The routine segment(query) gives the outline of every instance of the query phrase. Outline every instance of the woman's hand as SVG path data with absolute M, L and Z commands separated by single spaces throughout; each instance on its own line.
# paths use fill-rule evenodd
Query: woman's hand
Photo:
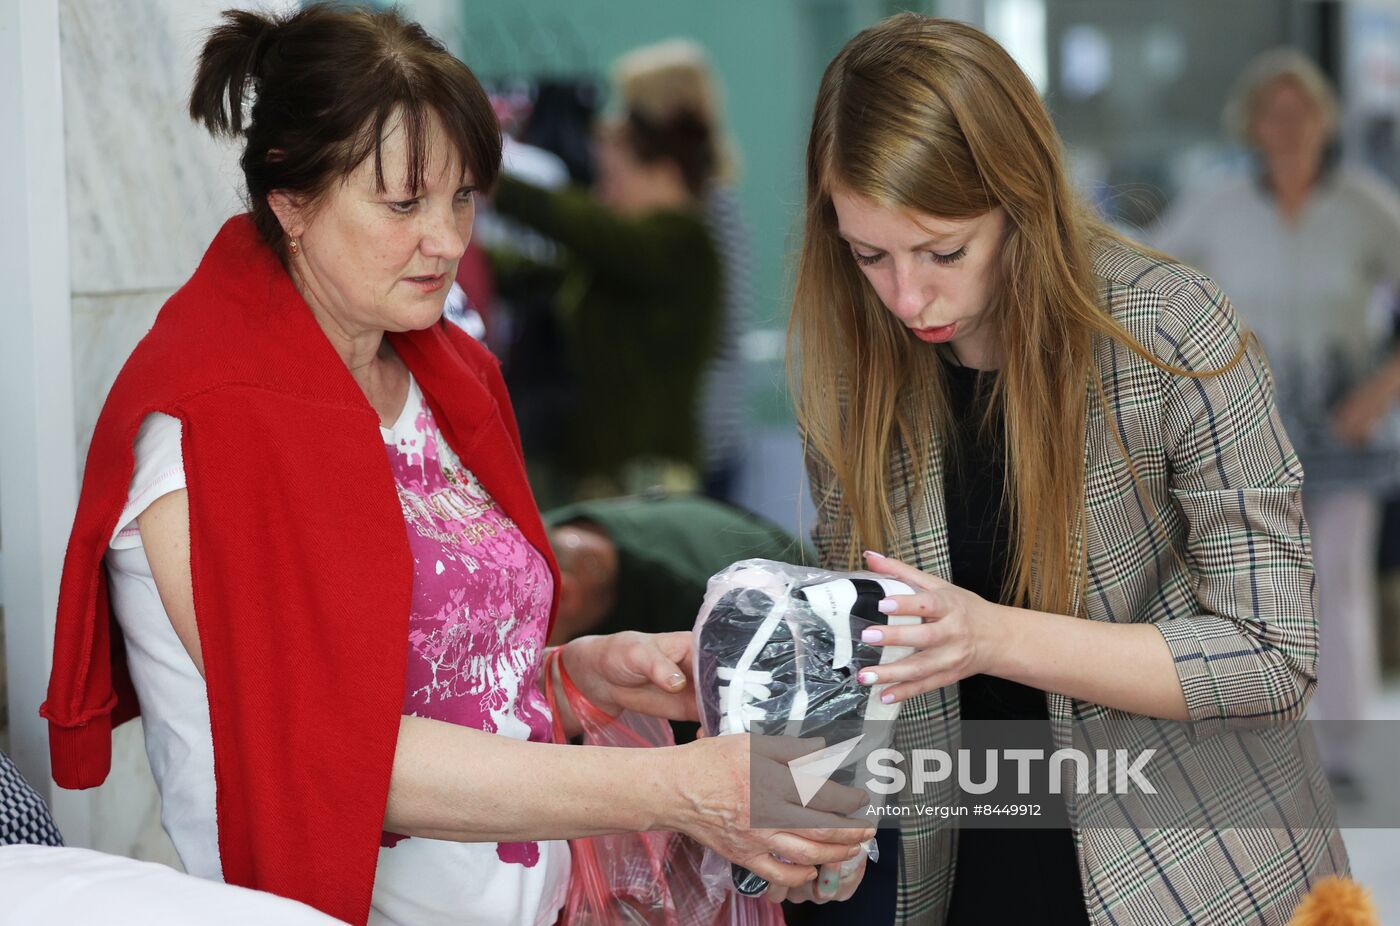
M 812 741 L 736 734 L 706 738 L 668 751 L 671 762 L 655 794 L 662 827 L 684 833 L 730 861 L 743 866 L 773 884 L 775 899 L 782 899 L 786 888 L 798 888 L 818 879 L 818 866 L 836 866 L 858 857 L 874 831 L 848 816 L 868 805 L 865 792 L 828 782 L 805 807 L 799 800 L 786 762 L 812 751 Z M 750 829 L 753 793 L 757 792 L 765 803 L 762 815 L 793 822 L 792 829 Z
M 859 886 L 865 874 L 868 859 L 863 849 L 856 859 L 844 863 L 822 865 L 817 878 L 793 888 L 779 887 L 771 889 L 763 897 L 773 902 L 805 903 L 810 902 L 819 904 L 849 900 Z
M 866 564 L 871 571 L 900 580 L 916 590 L 914 595 L 893 596 L 880 602 L 880 610 L 888 614 L 918 616 L 924 621 L 919 625 L 867 628 L 862 640 L 876 646 L 905 646 L 915 648 L 915 654 L 863 671 L 858 679 L 865 684 L 889 685 L 880 698 L 891 704 L 956 682 L 971 675 L 988 672 L 1007 637 L 1005 609 L 944 580 L 877 553 L 866 552 Z
M 698 712 L 690 679 L 692 635 L 688 632 L 650 634 L 628 631 L 604 636 L 587 636 L 574 639 L 563 647 L 562 656 L 566 670 L 583 695 L 600 709 L 614 716 L 624 710 L 675 720 L 699 720 Z

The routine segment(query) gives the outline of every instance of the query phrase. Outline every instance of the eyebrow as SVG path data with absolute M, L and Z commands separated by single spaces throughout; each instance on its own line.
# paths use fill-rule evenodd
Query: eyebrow
M 382 195 L 387 197 L 387 201 L 406 201 L 412 199 L 422 198 L 426 193 L 426 186 L 415 193 L 396 187 L 386 187 Z M 477 192 L 480 188 L 473 182 L 464 181 L 453 190 L 454 194 L 463 190 Z
M 955 237 L 960 232 L 954 231 L 942 235 L 938 235 L 912 246 L 909 250 L 914 251 L 926 249 L 936 244 L 946 243 L 948 239 Z M 873 251 L 884 253 L 886 249 L 877 247 L 849 236 L 838 228 L 837 235 L 849 244 L 857 246 Z

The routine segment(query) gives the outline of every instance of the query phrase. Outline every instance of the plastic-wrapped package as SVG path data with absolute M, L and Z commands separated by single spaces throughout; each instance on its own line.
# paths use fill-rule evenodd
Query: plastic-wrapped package
M 907 647 L 879 647 L 861 642 L 862 631 L 871 626 L 919 623 L 918 617 L 884 615 L 877 606 L 882 597 L 914 593 L 905 583 L 869 572 L 840 573 L 764 560 L 746 560 L 734 564 L 712 577 L 695 626 L 694 669 L 697 699 L 704 728 L 709 735 L 740 733 L 822 739 L 827 748 L 859 739 L 829 778 L 841 784 L 855 784 L 864 777 L 857 774 L 869 752 L 889 746 L 900 705 L 880 702 L 883 686 L 867 686 L 857 679 L 862 670 L 909 655 Z M 741 894 L 760 894 L 768 887 L 766 881 L 735 865 L 730 875 Z M 714 858 L 706 872 L 725 871 L 723 859 Z M 884 798 L 867 792 L 874 806 Z M 874 840 L 866 849 L 874 857 Z

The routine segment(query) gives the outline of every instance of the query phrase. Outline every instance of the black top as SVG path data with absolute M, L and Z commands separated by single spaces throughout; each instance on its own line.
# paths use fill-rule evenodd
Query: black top
M 955 434 L 946 442 L 944 488 L 952 581 L 989 601 L 1004 602 L 1010 547 L 1010 515 L 1003 496 L 1005 456 L 1001 418 L 998 412 L 986 428 L 982 423 L 993 375 L 945 362 Z M 967 826 L 959 829 L 957 868 L 947 924 L 1001 923 L 1088 924 L 1070 829 L 990 829 Z M 1000 678 L 978 674 L 958 683 L 963 721 L 1026 721 L 1015 729 L 1015 742 L 1008 741 L 1009 730 L 999 725 L 971 732 L 965 723 L 962 745 L 980 756 L 982 748 L 1018 746 L 1053 751 L 1044 691 Z M 999 786 L 995 793 L 971 799 L 993 803 L 1027 802 L 1045 804 L 1042 819 L 1065 819 L 1064 802 L 1055 795 L 1016 796 L 1013 780 L 1009 791 Z M 983 768 L 973 768 L 973 779 L 981 779 Z M 1007 785 L 1005 772 L 998 781 Z

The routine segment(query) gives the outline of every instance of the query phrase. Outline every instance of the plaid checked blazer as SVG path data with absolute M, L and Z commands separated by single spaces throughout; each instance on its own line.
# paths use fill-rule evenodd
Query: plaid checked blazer
M 1335 825 L 1329 788 L 1319 770 L 1291 760 L 1270 729 L 1300 719 L 1315 683 L 1318 636 L 1310 541 L 1301 506 L 1302 470 L 1276 413 L 1272 377 L 1256 346 L 1229 374 L 1196 380 L 1158 369 L 1112 339 L 1102 337 L 1096 351 L 1107 401 L 1143 485 L 1138 492 L 1096 398 L 1091 397 L 1085 439 L 1087 592 L 1074 611 L 1090 621 L 1154 623 L 1174 657 L 1191 720 L 1152 745 L 1231 785 L 1216 820 L 1259 804 L 1287 808 L 1290 827 L 1082 827 L 1075 822 L 1095 795 L 1066 795 L 1086 905 L 1094 924 L 1283 924 L 1313 883 L 1325 875 L 1350 871 L 1345 849 Z M 1215 283 L 1186 267 L 1113 243 L 1099 248 L 1094 265 L 1112 316 L 1161 360 L 1192 371 L 1218 369 L 1231 360 L 1243 331 L 1232 307 Z M 950 578 L 939 435 L 931 433 L 930 471 L 914 473 L 902 448 L 891 462 L 891 504 L 898 533 L 889 554 L 932 574 Z M 897 922 L 933 926 L 944 922 L 954 880 L 957 827 L 937 818 L 904 818 Z M 951 685 L 907 701 L 898 719 L 895 746 L 902 752 L 957 737 L 959 686 Z M 819 510 L 812 534 L 823 565 L 834 567 L 851 529 L 836 518 L 841 490 L 827 466 L 808 458 L 809 480 Z M 1127 725 L 1130 714 L 1048 692 L 1048 707 L 1056 748 L 1068 746 L 1077 724 Z M 1254 737 L 1250 748 L 1278 761 L 1241 762 L 1239 748 L 1225 749 L 1226 734 Z M 958 800 L 948 791 L 921 795 L 923 801 Z

